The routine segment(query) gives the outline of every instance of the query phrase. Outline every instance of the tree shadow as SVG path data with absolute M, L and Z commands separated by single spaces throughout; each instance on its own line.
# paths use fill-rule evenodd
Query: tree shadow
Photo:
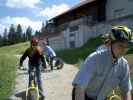
M 26 100 L 26 91 L 21 91 L 23 92 L 20 92 L 14 95 L 17 97 L 23 99 L 21 100 Z
M 19 76 L 24 75 L 28 75 L 28 72 L 25 71 L 25 72 L 18 73 L 17 75 Z

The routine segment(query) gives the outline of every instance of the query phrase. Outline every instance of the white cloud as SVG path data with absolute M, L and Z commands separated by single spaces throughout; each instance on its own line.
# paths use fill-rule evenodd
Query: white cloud
M 24 30 L 29 26 L 35 31 L 36 30 L 40 30 L 42 23 L 41 21 L 35 21 L 31 20 L 26 17 L 8 17 L 10 16 L 0 19 L 0 24 L 1 22 L 0 27 L 5 27 L 6 25 L 6 28 L 9 28 L 11 24 L 17 25 L 20 24 Z M 0 30 L 1 33 L 3 31 L 1 30 Z
M 44 10 L 40 11 L 39 16 L 47 17 L 48 19 L 52 19 L 51 18 L 56 16 L 70 9 L 70 6 L 66 4 L 61 4 L 59 5 L 54 5 L 51 7 L 45 8 Z
M 41 0 L 7 0 L 6 2 L 6 6 L 13 8 L 26 8 L 24 7 L 31 8 L 35 8 L 37 6 L 35 5 L 41 3 Z
M 1 36 L 4 31 L 5 27 L 5 26 L 1 24 L 0 25 L 0 34 Z

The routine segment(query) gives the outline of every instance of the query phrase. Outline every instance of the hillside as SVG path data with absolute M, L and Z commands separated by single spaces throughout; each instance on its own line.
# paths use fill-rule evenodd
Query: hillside
M 9 46 L 5 46 L 0 48 L 0 54 L 11 54 L 9 55 L 16 54 L 22 54 L 27 47 L 29 46 L 29 42 L 24 42 L 26 43 L 21 43 Z
M 7 97 L 10 96 L 12 89 L 13 88 L 16 75 L 16 65 L 18 64 L 18 60 L 15 55 L 18 54 L 22 54 L 20 53 L 24 52 L 25 48 L 28 46 L 28 42 L 24 43 L 22 43 L 10 46 L 1 47 L 0 50 L 0 92 L 1 90 L 0 95 L 0 100 L 6 100 Z

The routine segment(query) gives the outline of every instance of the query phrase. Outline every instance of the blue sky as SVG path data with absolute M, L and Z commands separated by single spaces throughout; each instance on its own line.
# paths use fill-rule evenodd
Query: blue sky
M 58 15 L 74 6 L 80 2 L 80 0 L 0 0 L 0 34 L 2 34 L 4 30 L 5 26 L 8 29 L 11 24 L 18 25 L 16 24 L 21 24 L 23 29 L 26 29 L 26 27 L 30 26 L 35 30 L 41 29 L 42 21 L 44 22 L 49 19 L 53 18 L 53 17 Z

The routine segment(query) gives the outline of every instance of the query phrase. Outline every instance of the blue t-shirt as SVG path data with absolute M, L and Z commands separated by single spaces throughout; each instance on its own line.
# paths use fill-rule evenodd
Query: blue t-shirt
M 56 56 L 56 54 L 53 49 L 49 46 L 44 47 L 44 51 L 43 49 L 45 56 L 46 54 L 46 56 L 51 58 Z
M 106 49 L 107 50 L 98 50 L 95 52 L 91 54 L 86 58 L 85 62 L 81 65 L 80 69 L 72 83 L 74 85 L 76 85 L 80 87 L 85 90 L 85 91 L 89 97 L 96 98 L 96 100 L 104 100 L 106 96 L 108 96 L 113 89 L 117 86 L 119 86 L 121 90 L 122 94 L 124 94 L 131 90 L 132 89 L 130 77 L 129 70 L 128 62 L 123 57 L 119 58 L 117 62 L 114 64 L 112 64 L 112 58 L 111 53 L 110 51 Z

